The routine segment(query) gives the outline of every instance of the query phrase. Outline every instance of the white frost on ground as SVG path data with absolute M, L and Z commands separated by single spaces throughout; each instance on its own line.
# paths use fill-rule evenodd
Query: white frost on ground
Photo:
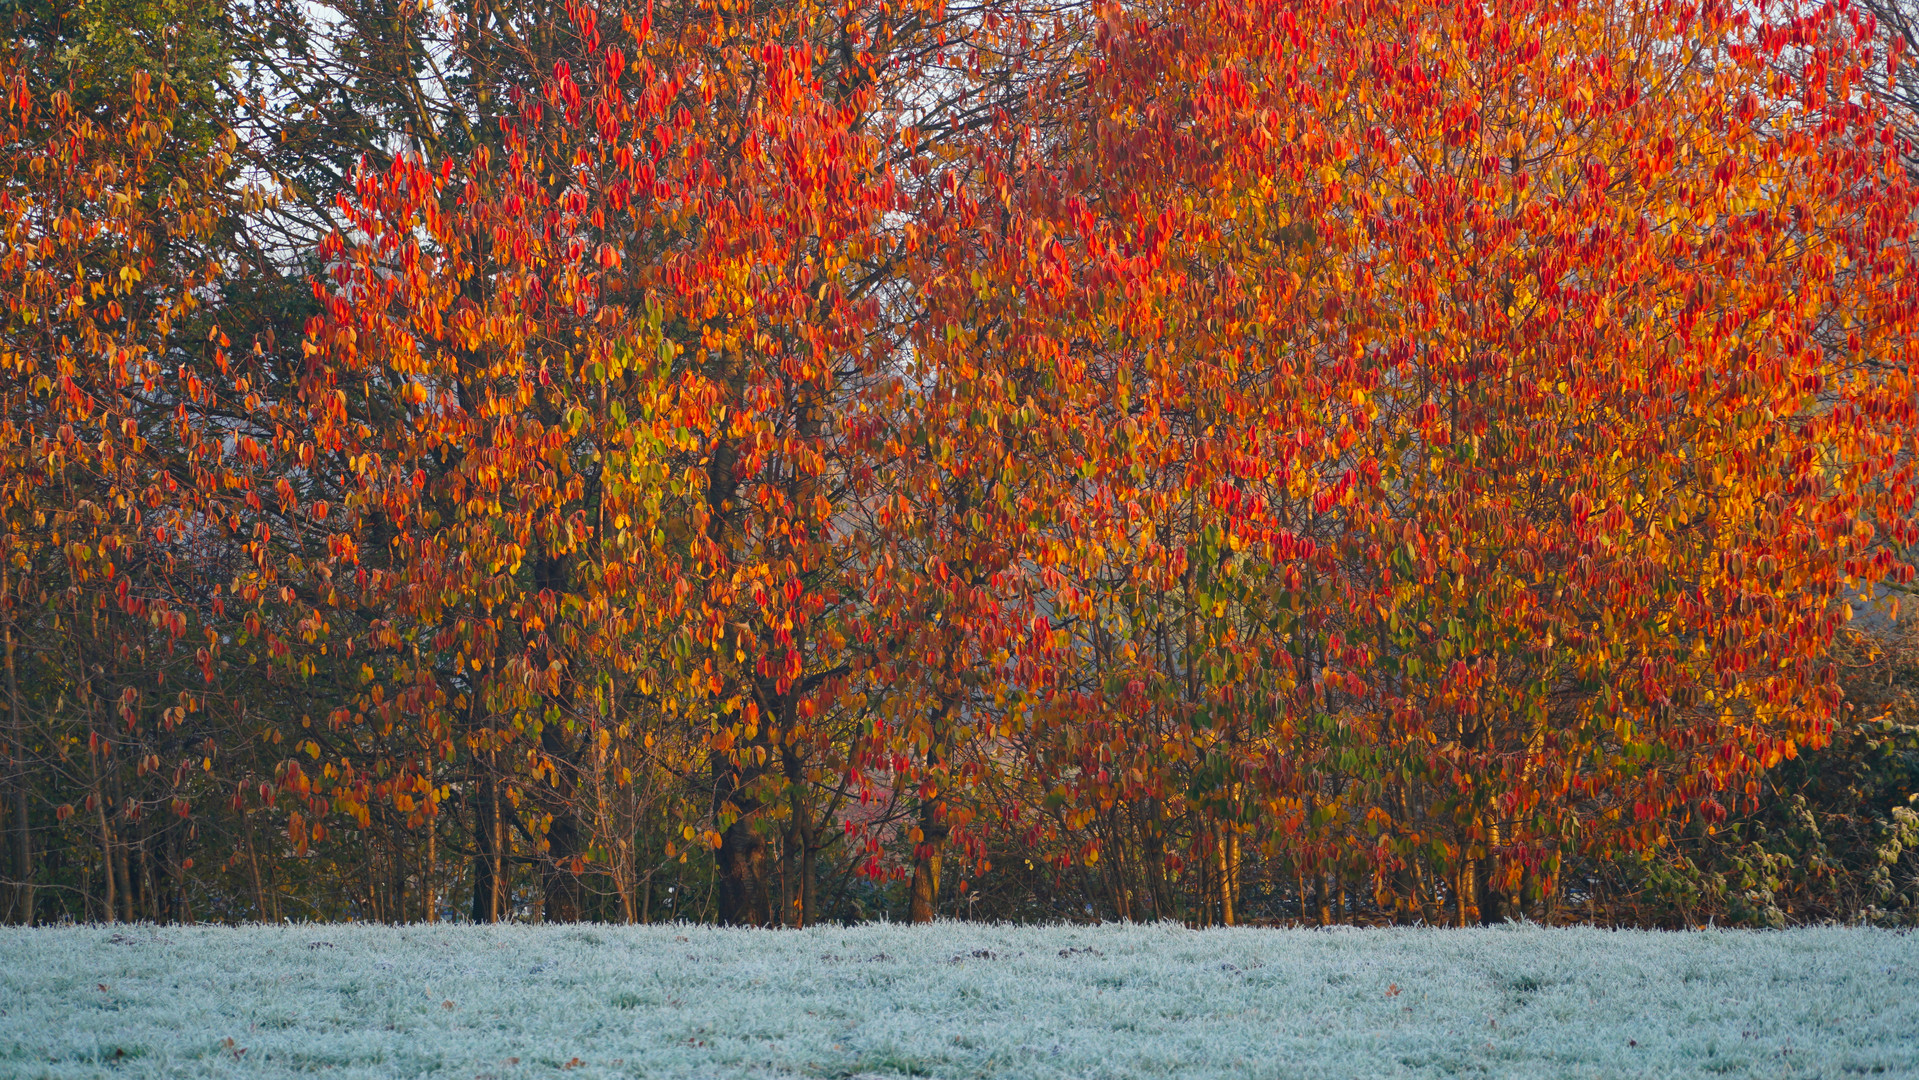
M 1234 1077 L 1919 1077 L 1919 936 L 1849 929 L 1674 934 L 1524 927 L 1483 930 L 1186 930 L 1172 925 L 1028 928 L 952 923 L 762 932 L 685 926 L 383 927 L 328 925 L 253 928 L 97 927 L 0 931 L 0 1077 L 157 1076 L 525 1077 L 529 1076 L 1091 1078 Z

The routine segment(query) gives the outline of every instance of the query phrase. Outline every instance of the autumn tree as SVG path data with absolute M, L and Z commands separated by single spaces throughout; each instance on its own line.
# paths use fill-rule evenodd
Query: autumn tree
M 231 143 L 175 130 L 180 105 L 172 86 L 138 71 L 127 75 L 112 124 L 15 53 L 1 72 L 8 171 L 0 183 L 7 302 L 0 360 L 8 373 L 0 413 L 6 529 L 0 556 L 0 615 L 4 621 L 13 915 L 18 922 L 34 919 L 34 834 L 79 829 L 96 846 L 99 906 L 90 911 L 106 918 L 181 918 L 189 813 L 230 730 L 216 675 L 221 644 L 206 626 L 222 610 L 227 571 L 245 548 L 223 525 L 243 495 L 219 429 L 215 391 L 230 367 L 219 331 L 188 342 L 181 334 L 221 270 L 207 250 L 230 188 Z
M 880 106 L 874 66 L 919 14 L 699 11 L 619 16 L 577 7 L 560 60 L 516 98 L 500 147 L 433 164 L 405 156 L 361 176 L 346 237 L 331 241 L 330 316 L 314 327 L 323 358 L 303 396 L 316 416 L 314 449 L 351 469 L 341 539 L 385 532 L 400 555 L 391 571 L 366 573 L 366 590 L 401 601 L 453 665 L 429 676 L 409 661 L 398 674 L 419 691 L 396 708 L 468 709 L 488 755 L 527 738 L 547 850 L 549 918 L 576 916 L 559 875 L 581 868 L 573 794 L 584 753 L 648 754 L 655 726 L 696 733 L 706 749 L 712 805 L 706 823 L 687 832 L 716 851 L 723 922 L 770 922 L 765 819 L 784 812 L 799 831 L 802 919 L 819 823 L 805 793 L 819 782 L 820 723 L 856 666 L 858 593 L 844 521 L 867 442 L 860 397 L 882 382 L 871 282 L 893 243 L 880 226 L 895 189 L 877 152 L 892 120 Z M 399 400 L 382 429 L 328 411 L 352 382 Z
M 1077 624 L 1087 655 L 1126 655 L 1138 676 L 1085 685 L 1061 713 L 1163 711 L 1179 736 L 1163 751 L 1186 763 L 1195 837 L 1239 820 L 1296 867 L 1366 866 L 1380 896 L 1408 887 L 1416 869 L 1456 900 L 1456 918 L 1496 916 L 1501 896 L 1546 888 L 1571 852 L 1659 845 L 1673 820 L 1716 819 L 1755 793 L 1758 773 L 1824 738 L 1838 693 L 1825 650 L 1854 590 L 1911 573 L 1898 554 L 1912 536 L 1906 184 L 1898 146 L 1861 88 L 1867 26 L 1836 7 L 1776 18 L 1722 7 L 1517 3 L 1488 10 L 1211 4 L 1109 13 L 1082 84 L 1057 99 L 1079 122 L 1017 187 L 1036 194 L 1021 207 L 1070 249 L 1075 289 L 1042 261 L 981 287 L 1018 290 L 1056 321 L 1060 377 L 1095 388 L 1082 407 L 1108 439 L 1086 463 L 1071 578 L 1110 581 L 1126 548 L 1152 544 L 1131 609 L 1101 612 L 1097 592 Z M 1060 724 L 1062 793 L 1091 809 L 1116 796 L 1087 782 L 1104 755 L 1073 754 L 1085 729 Z

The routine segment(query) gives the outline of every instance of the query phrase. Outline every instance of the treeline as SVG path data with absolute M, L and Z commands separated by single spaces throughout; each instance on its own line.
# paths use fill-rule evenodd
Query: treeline
M 1913 918 L 1919 904 L 1913 621 L 1915 335 L 1908 31 L 1899 9 L 1658 2 L 1020 4 L 937 0 L 17 0 L 0 81 L 0 629 L 5 643 L 4 906 L 11 920 L 699 920 L 786 926 L 871 917 L 1463 923 L 1514 917 L 1659 925 Z

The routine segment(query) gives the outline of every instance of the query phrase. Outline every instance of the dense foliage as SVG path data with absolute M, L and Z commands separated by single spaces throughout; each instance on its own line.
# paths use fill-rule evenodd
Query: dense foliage
M 707 919 L 748 924 L 939 917 L 1458 922 L 1524 915 L 1662 924 L 1912 918 L 1919 905 L 1911 631 L 1896 602 L 1913 584 L 1916 284 L 1902 23 L 1837 3 L 1778 8 L 1682 2 L 960 4 L 931 0 L 438 3 L 92 0 L 70 10 L 17 6 L 0 110 L 0 618 L 5 632 L 7 909 L 13 919 Z

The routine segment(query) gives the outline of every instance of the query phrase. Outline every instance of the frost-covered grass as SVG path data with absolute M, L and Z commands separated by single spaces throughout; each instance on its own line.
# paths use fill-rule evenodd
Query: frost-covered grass
M 491 1076 L 753 1077 L 1360 1077 L 1919 1076 L 1919 937 L 1872 930 L 1822 929 L 1776 932 L 1620 933 L 1580 929 L 1293 931 L 1246 929 L 1193 932 L 1171 926 L 1020 928 L 948 924 L 768 932 L 688 927 L 90 927 L 0 931 L 0 1076 Z

